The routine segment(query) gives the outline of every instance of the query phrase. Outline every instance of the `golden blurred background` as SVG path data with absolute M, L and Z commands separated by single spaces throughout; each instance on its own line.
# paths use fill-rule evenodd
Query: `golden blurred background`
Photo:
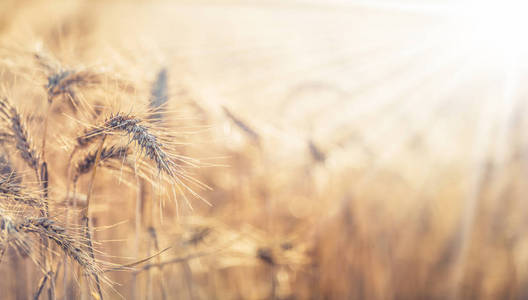
M 177 132 L 186 133 L 183 154 L 207 163 L 196 170 L 195 177 L 212 188 L 195 191 L 211 205 L 195 197 L 154 200 L 156 238 L 137 223 L 136 191 L 103 171 L 94 190 L 95 239 L 101 259 L 121 264 L 147 257 L 167 247 L 172 248 L 128 272 L 109 272 L 113 285 L 105 287 L 105 299 L 159 299 L 528 299 L 528 218 L 524 192 L 528 178 L 525 89 L 528 43 L 524 34 L 526 5 L 519 1 L 268 1 L 82 1 L 28 1 L 4 0 L 0 2 L 0 92 L 38 119 L 31 124 L 39 131 L 38 117 L 45 109 L 44 86 L 46 82 L 33 58 L 34 53 L 46 53 L 64 66 L 94 69 L 125 80 L 131 86 L 124 91 L 111 84 L 76 92 L 87 101 L 126 112 L 143 109 L 160 70 L 166 70 L 169 117 Z M 39 278 L 30 261 L 4 260 L 0 266 L 2 299 L 23 299 L 31 296 Z M 51 122 L 50 165 L 61 166 L 67 144 L 60 135 L 74 126 L 71 112 L 56 111 Z M 50 182 L 59 187 L 50 191 L 58 201 L 69 197 L 59 171 L 50 168 Z M 68 293 L 58 271 L 57 298 L 90 297 L 94 295 Z M 11 275 L 15 267 L 26 271 Z

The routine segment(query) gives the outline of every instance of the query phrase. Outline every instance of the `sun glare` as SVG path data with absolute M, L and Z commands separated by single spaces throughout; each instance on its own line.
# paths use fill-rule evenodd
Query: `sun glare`
M 461 25 L 464 42 L 470 44 L 478 54 L 490 59 L 498 60 L 497 63 L 510 63 L 518 65 L 522 63 L 522 57 L 528 53 L 528 38 L 525 31 L 528 27 L 528 2 L 524 1 L 472 1 L 471 3 L 463 5 L 458 10 L 457 26 Z

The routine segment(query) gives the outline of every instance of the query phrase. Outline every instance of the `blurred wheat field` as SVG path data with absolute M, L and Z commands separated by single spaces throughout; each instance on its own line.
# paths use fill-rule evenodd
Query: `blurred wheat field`
M 513 12 L 506 32 L 493 30 L 482 24 L 507 24 L 496 16 L 481 23 L 470 23 L 471 15 L 451 1 L 83 1 L 0 1 L 0 265 L 2 299 L 471 299 L 528 299 L 528 265 L 527 212 L 525 206 L 527 133 L 525 90 L 527 49 L 518 30 L 524 23 Z

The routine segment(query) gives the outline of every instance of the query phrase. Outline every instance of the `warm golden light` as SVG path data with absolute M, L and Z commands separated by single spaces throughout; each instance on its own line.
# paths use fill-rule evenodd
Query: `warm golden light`
M 489 59 L 495 60 L 496 63 L 518 65 L 522 63 L 522 56 L 528 53 L 528 40 L 526 36 L 526 28 L 528 28 L 528 19 L 525 14 L 528 10 L 528 3 L 525 1 L 472 1 L 470 3 L 463 5 L 456 10 L 457 15 L 462 21 L 462 30 L 464 42 L 469 43 L 474 47 L 477 54 Z
M 149 0 L 67 0 L 0 0 L 0 300 L 31 299 L 181 299 L 185 300 L 342 299 L 394 300 L 448 299 L 463 300 L 528 299 L 528 35 L 528 0 Z

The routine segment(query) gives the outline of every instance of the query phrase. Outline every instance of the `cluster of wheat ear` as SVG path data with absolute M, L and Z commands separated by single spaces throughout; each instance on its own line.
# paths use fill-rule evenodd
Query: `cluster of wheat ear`
M 42 276 L 32 293 L 36 300 L 46 291 L 51 300 L 56 297 L 58 273 L 62 274 L 64 289 L 74 290 L 72 295 L 90 295 L 99 299 L 104 299 L 105 290 L 112 287 L 112 282 L 107 275 L 111 271 L 132 271 L 135 264 L 121 265 L 97 258 L 106 256 L 95 249 L 90 204 L 99 168 L 112 170 L 121 177 L 130 175 L 132 186 L 138 190 L 138 206 L 143 207 L 137 214 L 145 213 L 155 197 L 141 190 L 153 185 L 162 198 L 171 197 L 170 193 L 160 192 L 165 189 L 175 195 L 183 195 L 189 192 L 197 196 L 189 185 L 204 186 L 190 176 L 188 168 L 196 166 L 196 162 L 180 154 L 170 127 L 164 124 L 163 119 L 167 95 L 166 70 L 162 70 L 155 81 L 148 107 L 134 114 L 96 105 L 94 101 L 81 97 L 83 89 L 93 89 L 104 90 L 103 81 L 112 80 L 111 76 L 86 69 L 81 71 L 59 67 L 42 54 L 34 54 L 35 62 L 44 70 L 47 80 L 44 91 L 47 96 L 42 99 L 42 104 L 47 107 L 41 119 L 43 125 L 38 131 L 31 127 L 30 117 L 37 112 L 22 113 L 17 104 L 24 102 L 14 97 L 1 96 L 0 102 L 0 260 L 10 251 L 24 259 L 29 257 Z M 71 118 L 76 119 L 76 127 L 62 137 L 58 137 L 50 119 L 54 117 L 57 109 L 66 107 Z M 54 132 L 53 140 L 66 139 L 68 146 L 57 150 L 50 142 L 50 132 Z M 65 164 L 54 163 L 57 159 L 48 159 L 51 146 L 55 154 L 69 159 Z M 84 175 L 89 175 L 86 181 L 83 201 L 79 201 L 79 183 Z M 56 187 L 51 176 L 63 176 L 59 179 L 65 182 L 66 188 Z M 76 266 L 71 270 L 66 267 L 72 261 Z M 152 234 L 156 234 L 155 228 L 147 224 Z M 87 114 L 83 112 L 95 110 L 99 113 Z

